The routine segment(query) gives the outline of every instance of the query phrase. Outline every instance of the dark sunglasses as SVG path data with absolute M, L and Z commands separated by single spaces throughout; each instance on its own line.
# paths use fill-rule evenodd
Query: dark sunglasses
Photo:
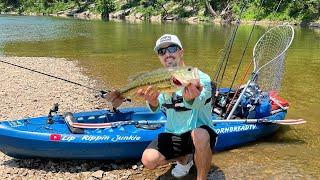
M 161 56 L 165 55 L 166 51 L 168 51 L 170 53 L 174 53 L 178 51 L 179 49 L 180 51 L 180 47 L 179 47 L 176 45 L 171 45 L 165 48 L 160 48 L 158 51 L 158 55 L 162 55 Z

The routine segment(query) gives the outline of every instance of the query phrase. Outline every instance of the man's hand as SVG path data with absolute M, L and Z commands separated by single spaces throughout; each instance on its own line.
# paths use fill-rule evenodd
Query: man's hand
M 144 91 L 143 89 L 139 89 L 136 93 L 136 95 L 141 97 L 145 99 L 152 107 L 158 107 L 159 104 L 158 97 L 160 94 L 160 92 L 155 89 L 151 86 L 147 86 L 149 87 Z
M 197 83 L 193 84 L 195 83 L 190 83 L 189 85 L 184 88 L 183 96 L 186 101 L 191 101 L 195 99 L 195 98 L 199 96 L 203 88 L 198 81 Z
M 115 91 L 111 91 L 111 92 L 106 94 L 105 97 L 107 101 L 111 102 L 113 107 L 116 108 L 118 107 L 124 102 L 125 98 L 121 96 L 120 92 L 117 90 L 113 90 Z

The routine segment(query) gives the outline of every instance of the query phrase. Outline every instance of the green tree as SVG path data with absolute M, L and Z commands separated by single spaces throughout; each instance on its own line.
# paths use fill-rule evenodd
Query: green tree
M 98 12 L 100 12 L 102 17 L 102 19 L 107 20 L 109 20 L 109 13 L 113 11 L 115 11 L 116 7 L 114 0 L 97 0 L 96 3 Z

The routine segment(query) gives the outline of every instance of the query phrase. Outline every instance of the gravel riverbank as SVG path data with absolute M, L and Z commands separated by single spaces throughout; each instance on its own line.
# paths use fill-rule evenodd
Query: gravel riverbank
M 1 109 L 0 120 L 15 119 L 43 115 L 47 115 L 50 109 L 54 103 L 59 103 L 61 111 L 70 111 L 89 110 L 100 107 L 98 101 L 94 96 L 94 92 L 85 88 L 43 75 L 0 62 L 0 81 L 1 85 L 0 89 L 1 103 Z M 88 78 L 81 73 L 82 69 L 76 66 L 76 63 L 62 59 L 50 58 L 16 57 L 6 57 L 1 59 L 5 61 L 42 72 L 55 76 L 67 79 L 90 87 L 95 88 L 97 82 Z

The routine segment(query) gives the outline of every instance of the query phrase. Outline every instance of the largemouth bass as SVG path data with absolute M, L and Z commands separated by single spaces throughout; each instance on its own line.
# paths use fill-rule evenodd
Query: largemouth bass
M 186 87 L 190 83 L 195 83 L 199 82 L 199 78 L 198 69 L 193 67 L 171 67 L 169 68 L 161 68 L 154 71 L 148 72 L 140 75 L 132 79 L 132 80 L 128 85 L 124 87 L 119 90 L 120 94 L 124 97 L 132 99 L 135 99 L 135 94 L 138 89 L 145 89 L 149 86 L 153 86 L 153 87 L 161 92 L 171 93 L 176 91 L 180 88 Z

